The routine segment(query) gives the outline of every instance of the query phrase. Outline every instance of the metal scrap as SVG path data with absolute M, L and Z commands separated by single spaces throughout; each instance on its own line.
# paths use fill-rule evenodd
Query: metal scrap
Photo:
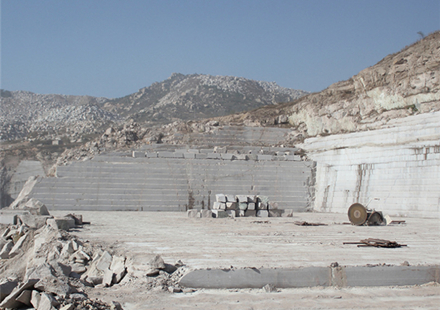
M 357 244 L 358 247 L 375 247 L 394 248 L 398 248 L 404 246 L 408 246 L 406 245 L 400 244 L 395 241 L 392 241 L 383 239 L 379 239 L 369 238 L 370 239 L 366 239 L 359 241 L 361 242 L 345 242 L 342 244 Z
M 328 226 L 327 224 L 321 223 L 311 223 L 304 221 L 295 221 L 294 224 L 298 226 Z

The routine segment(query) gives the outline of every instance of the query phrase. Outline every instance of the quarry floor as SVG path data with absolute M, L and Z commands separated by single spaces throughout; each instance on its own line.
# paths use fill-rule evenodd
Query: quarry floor
M 329 308 L 352 309 L 389 308 L 436 309 L 440 301 L 440 286 L 436 284 L 396 287 L 351 287 L 346 288 L 320 287 L 293 289 L 282 289 L 276 293 L 267 293 L 260 289 L 200 289 L 193 293 L 177 294 L 142 290 L 145 271 L 150 258 L 157 254 L 161 255 L 166 263 L 173 264 L 180 259 L 189 269 L 244 267 L 282 268 L 315 266 L 325 267 L 336 261 L 339 265 L 356 266 L 371 264 L 383 264 L 400 265 L 407 261 L 410 265 L 438 265 L 440 261 L 440 219 L 402 218 L 393 218 L 393 220 L 402 220 L 406 223 L 386 226 L 351 226 L 346 214 L 318 213 L 294 213 L 292 217 L 270 218 L 259 218 L 255 217 L 214 219 L 188 218 L 185 213 L 171 212 L 116 212 L 76 211 L 71 213 L 82 214 L 84 220 L 91 223 L 71 232 L 81 239 L 101 244 L 127 256 L 138 273 L 131 281 L 120 286 L 92 291 L 91 295 L 101 299 L 118 300 L 124 304 L 124 309 L 256 309 Z M 397 248 L 358 247 L 352 244 L 343 245 L 343 242 L 356 242 L 369 238 L 388 239 L 408 246 Z M 296 226 L 295 221 L 327 224 L 327 226 Z M 66 215 L 67 211 L 52 211 L 52 215 Z

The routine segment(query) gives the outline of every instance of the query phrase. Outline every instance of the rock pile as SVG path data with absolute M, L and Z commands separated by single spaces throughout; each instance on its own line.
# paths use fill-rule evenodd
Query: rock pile
M 81 227 L 84 223 L 81 215 L 69 214 L 63 217 L 54 217 L 50 215 L 45 205 L 39 201 L 25 196 L 26 186 L 9 210 L 1 210 L 2 226 L 0 238 L 0 309 L 8 308 L 31 307 L 39 310 L 64 309 L 123 309 L 120 305 L 116 303 L 109 305 L 100 301 L 93 301 L 88 298 L 86 292 L 86 287 L 108 287 L 119 283 L 127 273 L 126 257 L 111 255 L 108 251 L 79 240 L 66 231 L 72 228 Z

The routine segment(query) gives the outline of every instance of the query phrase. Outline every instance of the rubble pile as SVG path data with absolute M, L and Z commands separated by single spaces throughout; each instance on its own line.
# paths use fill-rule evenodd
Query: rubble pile
M 123 309 L 118 303 L 110 305 L 98 300 L 94 301 L 89 299 L 86 292 L 86 287 L 108 287 L 120 283 L 127 273 L 126 257 L 113 255 L 104 249 L 79 240 L 66 231 L 70 229 L 82 227 L 84 223 L 81 215 L 69 214 L 63 217 L 54 217 L 50 215 L 45 205 L 38 200 L 21 198 L 21 202 L 14 202 L 9 210 L 1 210 L 2 223 L 0 238 L 0 309 L 6 308 L 33 307 L 38 310 L 63 309 Z
M 220 194 L 216 194 L 216 200 L 213 204 L 211 210 L 200 210 L 192 209 L 187 211 L 188 217 L 197 218 L 225 218 L 229 217 L 233 218 L 238 217 L 250 217 L 254 216 L 261 217 L 272 217 L 289 216 L 284 214 L 286 210 L 278 209 L 278 204 L 274 202 L 270 202 L 268 196 L 258 195 L 240 195 Z

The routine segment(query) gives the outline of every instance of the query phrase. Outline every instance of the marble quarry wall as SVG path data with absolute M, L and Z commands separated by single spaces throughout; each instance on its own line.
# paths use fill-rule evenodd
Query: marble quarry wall
M 146 148 L 130 153 L 114 153 L 98 156 L 91 160 L 75 163 L 57 168 L 57 177 L 45 178 L 35 185 L 31 196 L 41 201 L 51 210 L 127 210 L 150 211 L 184 211 L 190 209 L 211 209 L 217 194 L 222 193 L 234 195 L 266 195 L 278 209 L 290 209 L 294 211 L 306 211 L 310 209 L 311 201 L 310 185 L 313 181 L 313 172 L 314 162 L 302 161 L 299 156 L 293 155 L 296 149 L 278 148 L 260 148 L 258 153 L 252 151 L 252 148 L 241 148 L 241 154 L 237 150 L 213 149 L 166 149 L 162 146 L 157 149 Z
M 317 211 L 346 213 L 351 204 L 357 202 L 390 215 L 401 216 L 435 218 L 439 217 L 440 211 L 440 112 L 432 112 L 389 121 L 386 128 L 377 130 L 307 139 L 301 147 L 307 150 L 309 158 L 317 162 L 316 175 L 315 195 L 313 209 Z

